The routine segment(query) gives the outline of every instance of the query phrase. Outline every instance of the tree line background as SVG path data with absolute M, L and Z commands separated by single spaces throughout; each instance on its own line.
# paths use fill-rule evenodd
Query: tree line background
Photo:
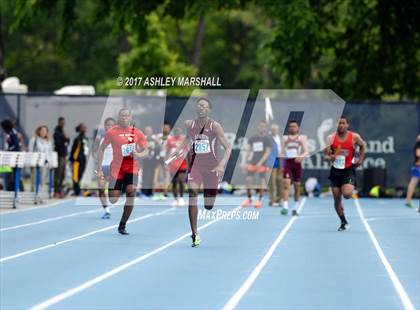
M 250 88 L 254 97 L 260 88 L 330 88 L 346 100 L 419 100 L 420 93 L 420 1 L 412 0 L 296 0 L 292 1 L 276 0 L 148 0 L 0 0 L 0 77 L 17 76 L 33 91 L 52 91 L 64 85 L 84 84 L 95 85 L 97 93 L 105 94 L 116 86 L 114 79 L 118 76 L 219 76 L 224 88 Z M 167 90 L 170 95 L 189 95 L 192 89 L 175 87 Z

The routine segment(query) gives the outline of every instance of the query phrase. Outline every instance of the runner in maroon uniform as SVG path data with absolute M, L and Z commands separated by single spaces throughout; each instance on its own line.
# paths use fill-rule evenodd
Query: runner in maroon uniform
M 183 150 L 186 145 L 190 156 L 188 170 L 189 204 L 189 217 L 192 233 L 192 246 L 195 247 L 200 244 L 200 239 L 197 229 L 197 218 L 198 214 L 197 201 L 198 194 L 201 184 L 203 184 L 205 209 L 210 210 L 213 208 L 217 192 L 218 184 L 223 176 L 224 170 L 231 153 L 231 148 L 224 135 L 224 131 L 221 125 L 208 117 L 211 107 L 211 102 L 205 98 L 199 98 L 196 104 L 197 118 L 194 120 L 188 120 L 184 122 L 187 130 L 187 136 L 184 143 L 177 150 L 174 154 L 178 157 L 182 156 Z M 221 160 L 218 156 L 219 144 L 225 149 L 224 155 Z
M 309 154 L 306 135 L 299 135 L 299 126 L 296 120 L 291 120 L 288 125 L 288 129 L 289 135 L 283 136 L 282 143 L 282 155 L 286 158 L 283 173 L 285 187 L 283 193 L 283 207 L 281 211 L 282 215 L 287 215 L 288 211 L 288 207 L 289 189 L 293 181 L 294 187 L 294 203 L 292 206 L 292 216 L 298 216 L 297 208 L 300 196 L 300 189 L 302 174 L 302 168 L 301 161 Z
M 349 124 L 348 119 L 343 115 L 338 122 L 337 132 L 328 137 L 328 146 L 324 151 L 325 159 L 330 160 L 332 165 L 329 178 L 331 182 L 332 191 L 334 199 L 334 207 L 341 221 L 341 225 L 337 230 L 341 231 L 347 230 L 349 226 L 344 214 L 344 210 L 341 199 L 342 195 L 346 200 L 352 197 L 356 179 L 355 169 L 363 163 L 365 151 L 365 143 L 359 134 L 348 130 Z M 357 162 L 353 163 L 356 143 L 360 147 L 359 152 L 359 158 Z
M 109 184 L 109 199 L 111 203 L 115 203 L 119 198 L 122 192 L 126 192 L 126 201 L 123 214 L 118 229 L 119 234 L 127 235 L 126 224 L 133 209 L 134 201 L 138 179 L 139 166 L 138 159 L 146 157 L 148 153 L 146 146 L 147 140 L 143 133 L 138 129 L 131 125 L 132 120 L 132 116 L 130 112 L 126 107 L 119 111 L 118 118 L 118 124 L 108 130 L 98 152 L 98 177 L 104 179 L 104 174 L 102 170 L 102 164 L 105 148 L 110 144 L 112 145 L 113 155 L 113 159 L 111 163 L 111 176 Z

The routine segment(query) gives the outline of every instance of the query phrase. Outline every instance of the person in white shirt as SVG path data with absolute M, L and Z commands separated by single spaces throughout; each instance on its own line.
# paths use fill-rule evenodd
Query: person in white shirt
M 99 192 L 99 196 L 100 200 L 105 212 L 101 219 L 110 219 L 111 215 L 108 205 L 108 199 L 107 194 L 105 191 L 106 183 L 109 182 L 110 176 L 110 169 L 111 163 L 113 159 L 113 152 L 112 145 L 110 144 L 105 148 L 104 152 L 102 164 L 102 170 L 104 174 L 104 178 L 98 178 Z M 112 127 L 116 124 L 115 118 L 109 117 L 104 120 L 104 131 L 102 134 L 98 134 L 94 144 L 94 154 L 97 154 L 97 151 L 102 143 L 104 139 L 106 132 Z
M 272 167 L 272 170 L 269 183 L 269 206 L 278 205 L 280 204 L 283 198 L 283 184 L 282 165 L 282 161 L 280 157 L 281 153 L 281 138 L 279 134 L 279 126 L 275 124 L 271 124 L 271 129 L 272 147 L 268 162 L 270 167 Z
M 53 147 L 51 142 L 48 136 L 49 131 L 47 125 L 40 125 L 35 129 L 35 134 L 30 140 L 28 150 L 30 152 L 36 152 L 45 154 L 46 161 L 46 165 L 41 168 L 41 189 L 48 178 L 48 171 L 49 167 L 48 164 L 52 162 L 52 157 Z M 36 177 L 35 168 L 31 168 L 31 190 L 35 192 Z

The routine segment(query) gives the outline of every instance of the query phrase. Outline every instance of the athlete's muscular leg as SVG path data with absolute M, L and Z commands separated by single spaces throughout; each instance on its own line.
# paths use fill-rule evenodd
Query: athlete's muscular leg
M 352 195 L 354 189 L 354 185 L 350 184 L 345 184 L 341 187 L 341 191 L 344 199 L 349 199 L 353 196 Z
M 104 179 L 100 179 L 98 180 L 99 190 L 99 197 L 103 207 L 105 208 L 107 205 L 107 198 L 105 192 L 105 181 Z
M 275 181 L 276 185 L 277 193 L 277 197 L 276 202 L 278 202 L 278 203 L 282 201 L 284 196 L 284 192 L 283 177 L 281 168 L 278 168 L 277 171 L 277 176 Z
M 259 196 L 260 200 L 261 200 L 264 194 L 264 191 L 266 187 L 265 177 L 265 173 L 264 175 L 260 175 L 259 193 Z
M 407 203 L 411 203 L 412 199 L 414 193 L 419 180 L 420 179 L 416 177 L 412 177 L 409 183 L 407 190 L 406 201 Z
M 252 193 L 251 194 L 252 183 L 253 179 L 252 176 L 247 175 L 246 177 L 246 181 L 247 193 L 249 199 L 251 199 Z
M 338 216 L 340 217 L 344 216 L 344 210 L 341 199 L 341 188 L 337 187 L 332 187 L 332 191 L 334 200 L 334 207 Z
M 178 196 L 178 176 L 175 176 L 172 181 L 172 190 L 174 198 L 177 198 Z
M 181 196 L 179 197 L 183 197 L 184 190 L 185 184 L 184 186 L 185 180 L 185 172 L 179 172 L 178 177 L 179 188 L 178 189 L 178 194 Z
M 217 189 L 204 189 L 204 201 L 205 207 L 207 210 L 211 210 L 214 206 L 216 198 L 217 193 Z
M 189 185 L 189 206 L 188 211 L 191 229 L 193 235 L 197 235 L 198 234 L 197 229 L 197 219 L 198 215 L 197 198 L 199 189 L 199 185 L 192 182 L 190 182 Z
M 286 203 L 288 201 L 289 191 L 289 189 L 291 185 L 291 179 L 289 178 L 284 178 L 283 182 L 284 184 L 283 199 Z
M 132 212 L 134 204 L 134 201 L 136 193 L 136 186 L 132 184 L 128 184 L 126 188 L 126 202 L 124 206 L 124 209 L 121 220 L 121 223 L 126 223 L 128 220 Z
M 168 187 L 169 185 L 170 177 L 170 173 L 168 169 L 164 166 L 164 171 L 163 175 L 164 179 L 163 181 L 164 193 L 165 197 L 167 194 Z
M 300 187 L 301 183 L 299 182 L 294 182 L 294 201 L 297 202 L 299 201 L 300 197 Z
M 119 200 L 121 193 L 121 191 L 117 190 L 109 190 L 108 194 L 109 198 L 109 201 L 113 204 L 114 204 Z

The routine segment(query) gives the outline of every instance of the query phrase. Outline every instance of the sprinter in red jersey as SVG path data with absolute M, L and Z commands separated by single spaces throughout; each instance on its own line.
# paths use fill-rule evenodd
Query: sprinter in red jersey
M 334 207 L 341 221 L 341 224 L 337 231 L 343 231 L 349 228 L 349 226 L 344 214 L 344 210 L 341 197 L 348 199 L 352 197 L 353 192 L 356 180 L 355 168 L 363 164 L 365 153 L 365 143 L 359 134 L 348 130 L 349 124 L 347 117 L 342 116 L 339 120 L 337 132 L 328 137 L 328 146 L 324 151 L 325 159 L 331 161 L 332 165 L 329 178 L 331 182 L 332 191 L 334 199 Z M 359 157 L 357 162 L 353 163 L 355 152 L 355 145 L 359 145 Z
M 132 115 L 128 108 L 123 108 L 119 111 L 118 118 L 118 124 L 108 130 L 99 149 L 98 156 L 98 170 L 97 174 L 99 178 L 104 178 L 104 174 L 102 170 L 102 163 L 105 149 L 110 144 L 112 145 L 113 157 L 111 164 L 111 175 L 109 185 L 109 199 L 111 203 L 117 202 L 122 192 L 126 192 L 126 201 L 123 214 L 118 228 L 118 232 L 123 235 L 127 235 L 126 224 L 132 212 L 136 193 L 136 187 L 138 183 L 139 164 L 138 159 L 148 156 L 147 144 L 147 140 L 144 134 L 138 129 L 131 125 L 132 121 Z
M 185 206 L 185 202 L 183 197 L 185 185 L 186 177 L 186 173 L 188 166 L 185 158 L 178 158 L 171 161 L 168 165 L 169 172 L 171 173 L 172 185 L 172 190 L 174 198 L 172 205 L 174 207 L 181 207 Z M 170 154 L 181 146 L 185 142 L 185 137 L 182 133 L 182 129 L 176 126 L 173 130 L 173 135 L 169 136 L 167 140 L 168 155 L 166 159 L 168 159 Z

